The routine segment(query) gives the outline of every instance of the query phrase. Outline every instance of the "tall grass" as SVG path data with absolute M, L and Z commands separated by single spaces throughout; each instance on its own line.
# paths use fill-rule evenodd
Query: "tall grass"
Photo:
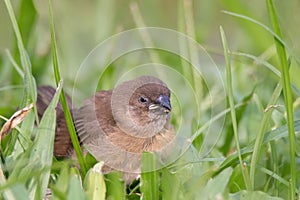
M 68 128 L 74 149 L 81 169 L 84 177 L 87 172 L 87 168 L 85 162 L 78 139 L 71 114 L 70 109 L 68 106 L 64 92 L 63 88 L 60 97 L 60 101 L 62 105 Z M 56 84 L 58 85 L 61 80 L 61 79 L 58 62 L 57 53 L 56 42 L 54 26 L 53 20 L 52 7 L 51 2 L 50 0 L 48 1 L 49 13 L 50 25 L 51 37 L 52 51 L 53 69 L 54 71 Z
M 290 163 L 291 181 L 289 197 L 290 199 L 294 199 L 296 192 L 295 193 L 296 187 L 296 171 L 295 144 L 295 140 L 294 119 L 293 104 L 291 84 L 289 72 L 288 59 L 287 60 L 286 50 L 283 43 L 282 43 L 275 37 L 275 43 L 281 68 L 283 89 L 285 104 L 287 115 L 287 120 L 289 136 L 290 154 Z M 275 10 L 272 0 L 267 0 L 267 4 L 270 17 L 273 28 L 276 34 L 281 38 L 282 34 Z
M 241 154 L 240 144 L 239 139 L 237 124 L 236 113 L 234 106 L 235 106 L 232 88 L 232 72 L 230 59 L 229 54 L 230 52 L 227 43 L 226 37 L 224 31 L 222 27 L 220 27 L 220 31 L 224 50 L 224 54 L 226 63 L 226 69 L 227 89 L 228 97 L 230 108 L 231 117 L 233 126 L 233 129 L 235 140 L 237 151 L 240 166 L 242 170 L 242 173 L 244 181 L 246 185 L 247 190 L 253 190 L 253 188 L 251 184 L 250 185 L 249 175 L 247 169 L 247 167 L 243 161 Z

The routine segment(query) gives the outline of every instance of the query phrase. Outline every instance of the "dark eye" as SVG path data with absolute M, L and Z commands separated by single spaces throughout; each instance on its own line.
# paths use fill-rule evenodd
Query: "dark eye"
M 142 96 L 139 98 L 139 102 L 143 103 L 147 103 L 148 102 L 148 98 Z

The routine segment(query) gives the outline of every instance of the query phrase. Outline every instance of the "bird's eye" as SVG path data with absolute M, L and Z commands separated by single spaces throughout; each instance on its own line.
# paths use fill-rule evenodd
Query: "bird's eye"
M 139 99 L 139 102 L 144 103 L 148 102 L 148 99 L 145 97 L 141 96 Z

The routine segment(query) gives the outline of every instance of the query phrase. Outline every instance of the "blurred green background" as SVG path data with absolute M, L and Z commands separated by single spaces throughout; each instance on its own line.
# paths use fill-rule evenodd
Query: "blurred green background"
M 242 147 L 247 145 L 256 138 L 260 125 L 264 109 L 272 94 L 279 78 L 261 63 L 248 57 L 252 57 L 267 62 L 279 69 L 279 64 L 272 35 L 258 25 L 242 19 L 225 14 L 223 10 L 234 12 L 250 17 L 271 28 L 266 2 L 259 0 L 246 1 L 240 0 L 188 0 L 184 1 L 160 0 L 125 0 L 119 1 L 115 0 L 105 1 L 88 0 L 60 1 L 52 1 L 57 44 L 61 74 L 64 80 L 64 88 L 69 94 L 73 88 L 76 74 L 82 62 L 95 46 L 116 34 L 131 29 L 143 27 L 160 27 L 176 30 L 189 36 L 201 44 L 214 60 L 223 76 L 225 72 L 223 50 L 220 33 L 220 25 L 224 28 L 231 54 L 234 98 L 237 103 L 242 102 L 250 94 L 250 102 L 237 113 L 240 142 Z M 19 24 L 25 46 L 32 65 L 32 71 L 38 85 L 55 85 L 52 66 L 48 8 L 47 1 L 38 1 L 24 0 L 12 2 Z M 18 108 L 23 95 L 23 79 L 12 63 L 14 61 L 20 66 L 16 41 L 4 2 L 0 1 L 0 115 L 8 117 Z M 273 0 L 283 34 L 283 40 L 287 44 L 290 63 L 290 73 L 294 91 L 295 121 L 300 119 L 299 105 L 300 73 L 299 63 L 300 59 L 300 2 L 296 0 L 283 1 Z M 217 158 L 220 154 L 224 156 L 235 150 L 231 120 L 227 115 L 224 131 L 218 143 L 217 150 L 212 152 Z M 107 75 L 98 89 L 107 89 L 113 87 L 117 70 L 114 66 L 124 65 L 128 64 L 134 66 L 139 56 L 130 55 L 117 61 L 106 71 Z M 280 140 L 276 145 L 280 146 L 276 162 L 281 171 L 280 176 L 289 181 L 289 163 L 285 157 L 288 153 L 288 145 L 286 140 Z M 274 110 L 270 124 L 270 128 L 277 128 L 286 123 L 283 97 L 278 100 L 278 109 Z M 265 173 L 259 172 L 255 181 L 258 189 L 269 191 L 274 195 L 274 187 L 268 185 L 271 181 L 264 176 L 262 183 L 259 176 Z M 175 67 L 182 66 L 179 59 L 160 52 L 159 55 L 163 63 Z M 239 169 L 235 169 L 231 179 L 235 181 L 241 179 Z M 261 158 L 261 164 L 270 167 L 272 163 L 269 156 L 265 159 Z M 202 124 L 197 119 L 191 123 L 193 130 L 197 130 Z M 199 109 L 205 113 L 202 118 L 209 117 L 209 106 Z M 230 192 L 239 191 L 234 182 L 230 183 Z M 267 147 L 262 147 L 265 154 L 269 154 Z M 204 90 L 203 103 L 208 93 Z M 285 187 L 281 196 L 287 196 Z M 188 105 L 183 105 L 182 109 L 185 110 Z M 85 87 L 89 87 L 88 81 Z M 299 155 L 300 150 L 296 149 Z M 0 121 L 0 125 L 5 122 Z M 197 148 L 197 139 L 195 144 Z

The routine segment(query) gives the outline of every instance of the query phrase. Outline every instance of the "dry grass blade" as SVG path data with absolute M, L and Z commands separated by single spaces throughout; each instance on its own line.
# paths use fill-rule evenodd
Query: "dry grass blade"
M 19 110 L 13 114 L 11 118 L 4 124 L 0 132 L 0 142 L 3 135 L 4 138 L 13 128 L 14 128 L 22 122 L 33 107 L 33 105 L 32 103 L 30 104 L 24 108 L 20 110 Z

